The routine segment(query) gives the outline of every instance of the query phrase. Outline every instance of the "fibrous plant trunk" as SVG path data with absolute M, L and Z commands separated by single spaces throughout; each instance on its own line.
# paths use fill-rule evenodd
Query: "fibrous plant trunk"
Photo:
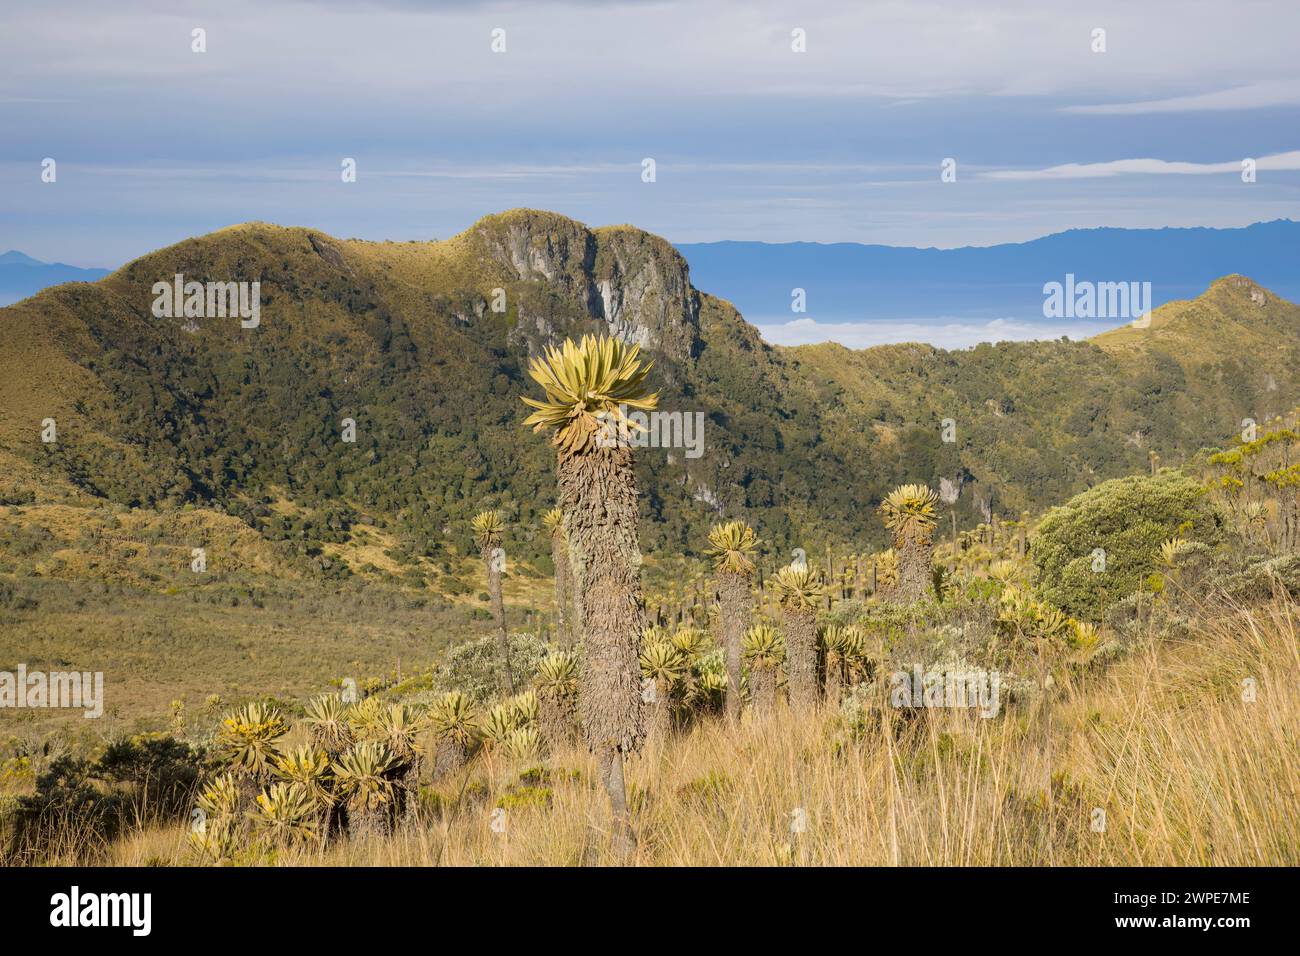
M 636 480 L 629 448 L 596 448 L 583 454 L 560 453 L 558 460 L 559 498 L 569 542 L 572 580 L 578 596 L 584 657 L 579 690 L 579 712 L 588 747 L 609 766 L 605 781 L 613 813 L 617 845 L 626 851 L 631 834 L 623 783 L 623 755 L 637 750 L 645 734 L 637 643 L 645 625 L 641 593 Z
M 672 693 L 670 683 L 666 680 L 655 680 L 654 687 L 654 698 L 649 707 L 650 711 L 649 724 L 646 736 L 662 741 L 670 731 L 672 726 Z
M 916 534 L 895 543 L 898 563 L 898 574 L 897 597 L 901 602 L 914 602 L 924 599 L 930 592 L 933 586 L 932 575 L 932 560 L 933 544 L 928 535 Z
M 631 825 L 630 811 L 628 807 L 623 759 L 623 753 L 619 750 L 613 749 L 605 752 L 600 761 L 600 774 L 610 799 L 612 822 L 612 840 L 615 853 L 622 859 L 627 859 L 634 853 L 636 846 L 636 837 Z
M 751 665 L 749 676 L 753 705 L 756 711 L 764 713 L 770 712 L 774 708 L 776 701 L 776 673 L 774 668 Z
M 740 716 L 741 700 L 743 637 L 752 620 L 752 600 L 748 576 L 730 571 L 723 571 L 718 574 L 717 584 L 719 596 L 720 621 L 724 648 L 727 677 L 726 698 L 726 711 L 729 718 L 734 720 Z
M 538 692 L 538 714 L 540 731 L 549 747 L 553 750 L 572 741 L 576 736 L 577 728 L 576 701 L 572 696 L 548 690 Z
M 502 692 L 513 695 L 516 691 L 510 657 L 510 652 L 501 581 L 500 545 L 496 540 L 482 545 L 481 552 L 487 576 L 489 598 L 498 634 L 499 645 L 504 671 L 504 681 L 500 682 Z
M 414 826 L 418 821 L 420 796 L 420 774 L 423 764 L 423 757 L 418 753 L 412 754 L 395 783 L 396 795 L 400 812 L 399 819 L 403 825 Z
M 468 759 L 468 751 L 460 740 L 449 737 L 438 738 L 433 755 L 433 766 L 432 771 L 434 779 L 440 779 L 458 771 L 463 768 Z
M 561 533 L 552 536 L 552 557 L 555 570 L 555 598 L 557 613 L 557 630 L 558 642 L 561 647 L 567 650 L 572 648 L 575 640 L 570 619 L 570 573 L 567 547 Z
M 382 837 L 389 832 L 389 816 L 386 808 L 366 808 L 358 802 L 354 802 L 348 806 L 348 824 L 350 836 L 354 839 L 367 839 L 373 837 Z
M 842 690 L 842 662 L 838 655 L 833 653 L 827 653 L 825 661 L 824 695 L 826 701 L 833 706 L 839 706 Z
M 786 648 L 785 666 L 790 704 L 797 707 L 810 707 L 816 705 L 818 685 L 815 614 L 811 608 L 787 608 L 784 613 Z

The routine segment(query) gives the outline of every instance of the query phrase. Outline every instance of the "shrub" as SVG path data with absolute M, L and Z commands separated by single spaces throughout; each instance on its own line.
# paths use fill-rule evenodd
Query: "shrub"
M 460 644 L 452 649 L 434 677 L 434 689 L 443 692 L 459 689 L 478 703 L 487 703 L 495 697 L 498 686 L 498 669 L 503 665 L 496 635 L 488 635 Z M 511 633 L 508 638 L 513 676 L 518 687 L 526 686 L 537 673 L 538 665 L 549 649 L 537 636 L 529 633 Z
M 1052 509 L 1041 523 L 1033 542 L 1032 557 L 1038 572 L 1039 589 L 1047 600 L 1075 616 L 1098 620 L 1109 606 L 1138 590 L 1140 583 L 1160 565 L 1162 543 L 1174 536 L 1214 547 L 1223 539 L 1224 520 L 1200 484 L 1176 470 L 1165 469 L 1152 476 L 1141 475 L 1107 481 Z M 1104 551 L 1104 570 L 1093 570 L 1097 548 Z

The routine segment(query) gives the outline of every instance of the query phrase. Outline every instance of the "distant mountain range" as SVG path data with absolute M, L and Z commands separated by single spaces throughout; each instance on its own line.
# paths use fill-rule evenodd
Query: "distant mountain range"
M 8 305 L 35 294 L 46 287 L 72 281 L 94 281 L 108 274 L 107 269 L 82 268 L 60 263 L 49 263 L 38 260 L 16 250 L 11 250 L 0 255 L 0 306 Z
M 1023 243 L 951 249 L 916 248 L 848 243 L 774 243 L 732 241 L 677 245 L 690 264 L 693 283 L 734 304 L 749 321 L 763 327 L 808 317 L 820 323 L 913 321 L 924 324 L 1011 319 L 1021 323 L 1043 323 L 1043 285 L 1073 275 L 1082 282 L 1150 282 L 1154 305 L 1197 296 L 1220 276 L 1242 273 L 1287 299 L 1300 300 L 1300 222 L 1282 219 L 1239 228 L 1075 229 Z M 792 289 L 805 289 L 808 310 L 803 314 L 792 312 Z

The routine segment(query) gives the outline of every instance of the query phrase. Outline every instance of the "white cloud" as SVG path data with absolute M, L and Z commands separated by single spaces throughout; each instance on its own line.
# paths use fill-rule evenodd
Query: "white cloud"
M 1241 158 L 1219 163 L 1200 163 L 1164 160 L 1149 158 L 1137 158 L 1085 164 L 1073 163 L 1033 170 L 996 170 L 979 173 L 982 178 L 1006 180 L 1047 180 L 1101 178 L 1129 175 L 1201 175 L 1241 172 Z M 1300 170 L 1300 150 L 1255 158 L 1258 171 L 1289 171 Z

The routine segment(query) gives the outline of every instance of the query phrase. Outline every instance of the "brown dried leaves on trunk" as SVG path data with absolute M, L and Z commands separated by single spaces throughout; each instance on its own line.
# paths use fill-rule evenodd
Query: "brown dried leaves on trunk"
M 645 732 L 637 644 L 645 623 L 641 596 L 638 534 L 637 487 L 629 448 L 609 448 L 578 455 L 560 454 L 558 461 L 559 496 L 570 548 L 570 571 L 578 599 L 584 650 L 579 699 L 581 721 L 589 747 L 598 752 L 614 748 L 627 753 L 638 749 Z

